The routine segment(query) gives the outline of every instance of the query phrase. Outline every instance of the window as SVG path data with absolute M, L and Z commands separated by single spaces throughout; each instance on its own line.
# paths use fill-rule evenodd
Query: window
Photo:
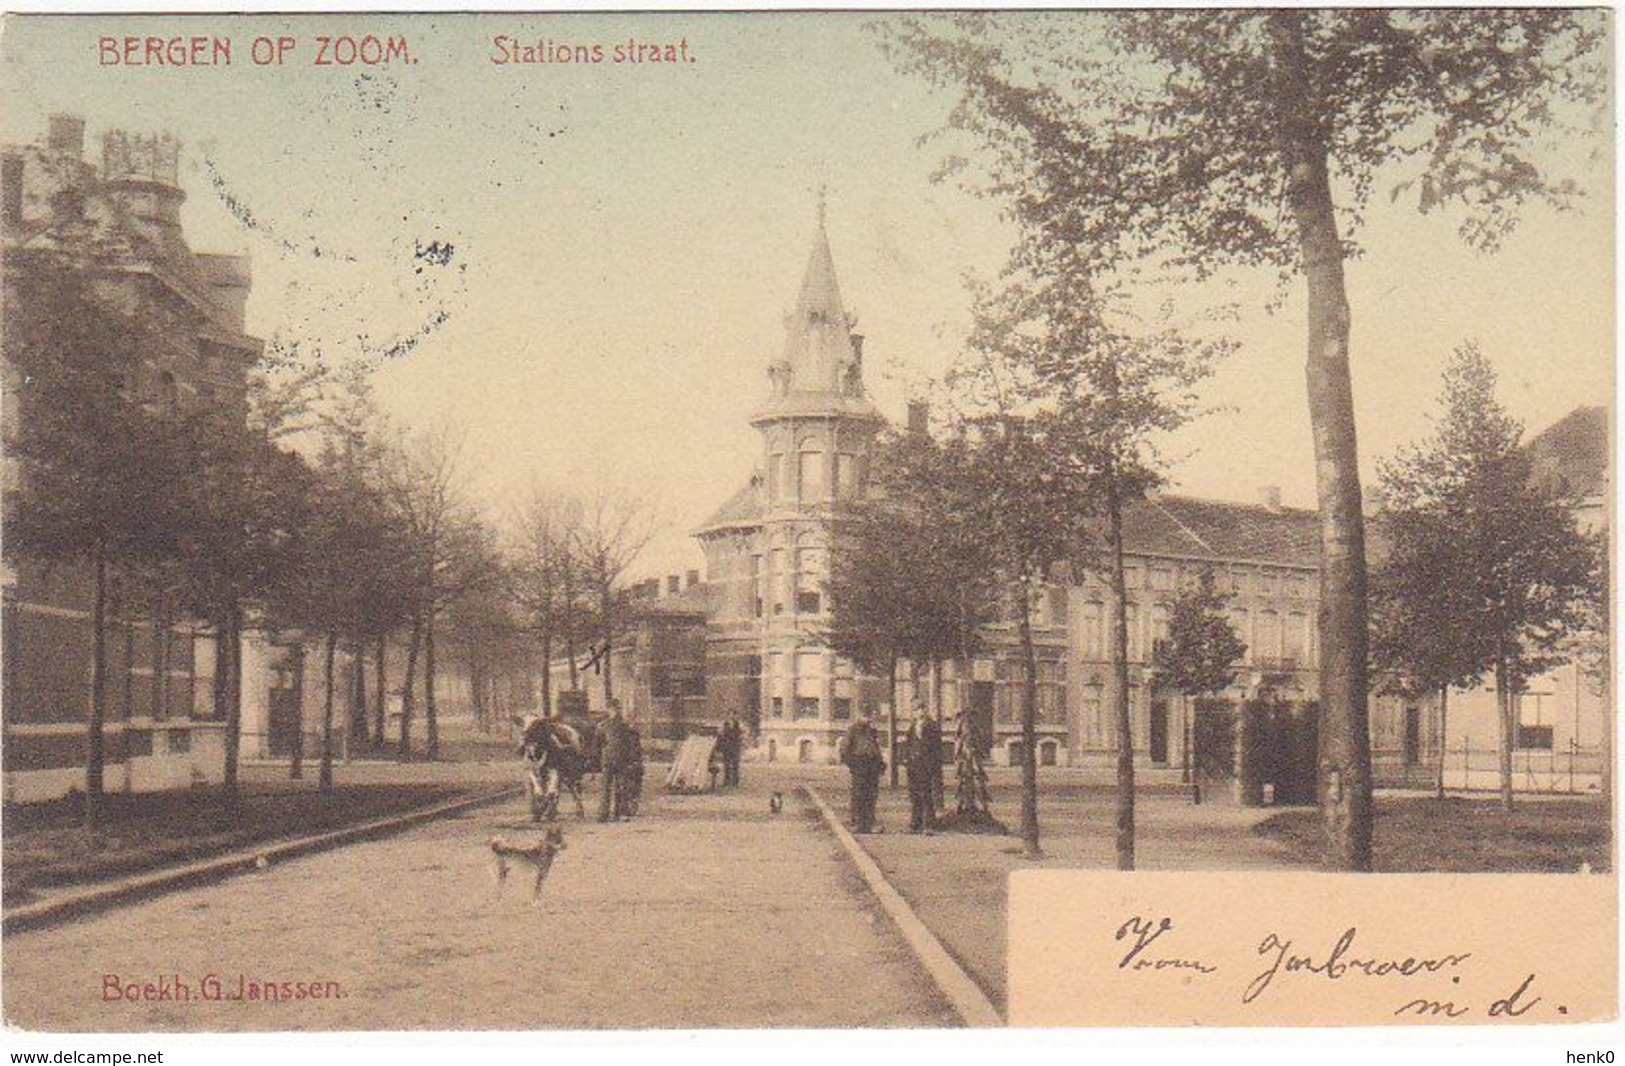
M 1130 604 L 1126 606 L 1127 640 L 1127 660 L 1132 661 L 1141 661 L 1142 643 L 1139 628 L 1139 614 L 1138 605 Z
M 1052 767 L 1057 765 L 1058 745 L 1055 741 L 1044 741 L 1039 746 L 1039 764 L 1043 766 Z
M 1152 637 L 1154 644 L 1167 638 L 1169 634 L 1169 610 L 1167 606 L 1157 605 L 1152 607 L 1151 615 Z
M 1245 608 L 1234 608 L 1229 612 L 1231 621 L 1237 635 L 1246 647 L 1242 662 L 1252 663 L 1254 656 L 1251 612 Z
M 805 696 L 798 696 L 795 703 L 795 720 L 815 719 L 819 716 L 820 702 L 817 697 Z
M 1089 601 L 1082 605 L 1081 639 L 1082 653 L 1086 658 L 1103 658 L 1105 653 L 1103 621 L 1103 604 L 1098 601 Z
M 1150 587 L 1154 590 L 1165 591 L 1172 590 L 1175 585 L 1175 571 L 1169 567 L 1153 566 L 1150 571 Z
M 1283 632 L 1282 657 L 1296 661 L 1305 660 L 1308 643 L 1308 616 L 1301 612 L 1294 612 L 1288 616 L 1286 626 Z
M 1277 593 L 1279 584 L 1278 575 L 1270 571 L 1262 571 L 1258 576 L 1258 591 L 1265 595 L 1273 595 Z
M 769 458 L 767 474 L 767 496 L 770 501 L 776 501 L 788 495 L 787 487 L 784 483 L 785 471 L 784 455 L 780 453 L 773 453 Z
M 836 697 L 833 702 L 833 719 L 841 721 L 851 719 L 852 707 L 852 699 L 845 697 Z
M 840 498 L 849 499 L 859 495 L 857 457 L 848 453 L 838 453 L 836 463 L 836 482 L 837 494 Z
M 1516 697 L 1517 726 L 1515 744 L 1518 749 L 1551 751 L 1554 746 L 1554 731 L 1550 716 L 1551 710 L 1547 705 L 1550 701 L 1550 695 L 1543 693 L 1525 693 Z
M 800 454 L 800 500 L 805 501 L 816 501 L 828 499 L 828 488 L 825 467 L 825 457 L 822 451 L 805 447 Z
M 1278 659 L 1281 655 L 1281 626 L 1280 615 L 1273 611 L 1265 610 L 1258 614 L 1257 649 L 1257 657 L 1264 659 Z
M 776 719 L 784 717 L 784 701 L 782 697 L 774 696 L 771 701 L 771 716 Z
M 189 729 L 170 730 L 168 737 L 168 749 L 171 754 L 180 754 L 189 753 L 191 749 Z
M 818 614 L 821 609 L 821 600 L 820 593 L 801 591 L 797 595 L 797 613 L 804 614 Z

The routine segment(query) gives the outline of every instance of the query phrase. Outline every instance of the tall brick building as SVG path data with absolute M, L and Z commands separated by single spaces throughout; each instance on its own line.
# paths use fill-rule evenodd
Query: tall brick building
M 165 134 L 140 135 L 116 130 L 102 134 L 98 158 L 87 158 L 82 118 L 53 115 L 45 141 L 0 149 L 0 237 L 4 243 L 6 300 L 15 307 L 20 275 L 34 263 L 80 249 L 94 293 L 111 304 L 144 309 L 157 340 L 141 357 L 128 390 L 144 400 L 173 406 L 206 405 L 228 418 L 244 416 L 246 371 L 259 355 L 262 342 L 242 332 L 251 271 L 245 258 L 192 252 L 186 242 L 180 217 L 179 142 Z M 85 567 L 47 567 L 25 560 L 7 563 L 3 577 L 4 798 L 9 802 L 47 798 L 84 788 L 91 671 L 90 581 Z M 126 612 L 110 622 L 105 786 L 109 792 L 159 789 L 220 779 L 223 767 L 223 723 L 212 720 L 213 637 L 186 619 L 162 623 Z M 18 367 L 5 358 L 5 422 L 10 427 L 29 415 L 17 402 Z M 13 492 L 28 473 L 7 457 L 5 488 Z

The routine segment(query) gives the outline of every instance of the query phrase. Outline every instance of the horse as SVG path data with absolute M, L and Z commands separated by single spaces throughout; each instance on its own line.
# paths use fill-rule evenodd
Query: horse
M 568 723 L 532 715 L 512 720 L 523 729 L 520 752 L 528 764 L 527 791 L 533 821 L 556 819 L 561 789 L 573 797 L 579 818 L 586 818 L 582 794 L 582 780 L 588 765 L 587 744 L 579 730 Z

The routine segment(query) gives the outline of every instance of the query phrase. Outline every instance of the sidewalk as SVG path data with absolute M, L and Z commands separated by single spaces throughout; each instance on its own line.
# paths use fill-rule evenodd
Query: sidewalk
M 907 834 L 909 810 L 906 790 L 882 788 L 877 815 L 886 832 L 857 838 L 919 917 L 1001 1012 L 1006 1011 L 1006 910 L 1008 873 L 1018 869 L 1052 868 L 1114 869 L 1115 862 L 1114 794 L 1076 776 L 1051 775 L 1046 768 L 1039 808 L 1040 839 L 1045 858 L 1036 862 L 1022 858 L 1017 787 L 1008 780 L 994 779 L 993 813 L 1012 830 L 1009 836 L 946 833 L 929 836 Z M 1137 868 L 1149 870 L 1247 870 L 1303 868 L 1286 845 L 1254 835 L 1251 828 L 1279 811 L 1273 808 L 1242 808 L 1222 799 L 1193 806 L 1183 791 L 1139 792 L 1136 797 Z M 831 778 L 821 790 L 838 815 L 847 816 L 846 778 Z

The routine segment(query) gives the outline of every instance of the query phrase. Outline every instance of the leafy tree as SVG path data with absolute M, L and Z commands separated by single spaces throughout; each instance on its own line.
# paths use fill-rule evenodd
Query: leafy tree
M 1223 611 L 1230 597 L 1218 591 L 1212 569 L 1204 569 L 1195 585 L 1187 585 L 1168 603 L 1168 634 L 1153 647 L 1154 683 L 1162 690 L 1179 693 L 1188 701 L 1186 720 L 1189 731 L 1185 741 L 1186 777 L 1191 775 L 1191 748 L 1196 734 L 1193 716 L 1201 698 L 1215 696 L 1233 683 L 1235 666 L 1244 656 L 1247 648 Z
M 1351 317 L 1342 263 L 1358 249 L 1350 239 L 1383 178 L 1425 212 L 1451 203 L 1466 207 L 1462 236 L 1478 246 L 1494 247 L 1529 200 L 1564 205 L 1578 190 L 1540 166 L 1535 139 L 1579 108 L 1593 113 L 1605 98 L 1606 15 L 1560 10 L 1237 10 L 1222 11 L 1130 11 L 1077 15 L 913 17 L 887 24 L 886 45 L 902 66 L 960 94 L 950 124 L 989 148 L 986 187 L 1041 224 L 1045 239 L 1091 261 L 1093 276 L 1148 267 L 1205 276 L 1226 265 L 1274 268 L 1284 279 L 1302 273 L 1307 297 L 1307 378 L 1321 518 L 1321 800 L 1330 866 L 1360 871 L 1371 866 L 1371 790 L 1367 703 L 1366 568 L 1349 359 Z
M 164 343 L 150 308 L 98 289 L 93 279 L 94 258 L 81 251 L 18 253 L 7 263 L 4 349 L 20 375 L 15 393 L 19 416 L 7 430 L 7 452 L 19 465 L 19 484 L 6 494 L 6 555 L 53 566 L 88 567 L 90 582 L 91 678 L 87 744 L 85 820 L 88 827 L 98 824 L 104 791 L 108 661 L 106 644 L 111 578 L 116 570 L 154 567 L 173 561 L 178 553 L 174 533 L 183 521 L 177 487 L 185 473 L 184 434 L 179 420 L 142 371 L 142 360 L 159 355 Z
M 1381 470 L 1389 507 L 1384 524 L 1392 545 L 1382 572 L 1384 618 L 1392 626 L 1377 643 L 1401 671 L 1421 684 L 1439 687 L 1465 684 L 1493 669 L 1498 702 L 1502 806 L 1513 807 L 1512 754 L 1517 732 L 1517 698 L 1530 679 L 1566 660 L 1573 636 L 1585 628 L 1602 596 L 1603 551 L 1600 542 L 1578 531 L 1570 500 L 1536 477 L 1522 439 L 1522 426 L 1497 402 L 1495 370 L 1475 344 L 1459 348 L 1445 370 L 1441 408 L 1433 438 L 1403 451 Z
M 1114 595 L 1109 647 L 1115 682 L 1112 687 L 1117 756 L 1116 857 L 1119 870 L 1135 868 L 1134 771 L 1127 656 L 1127 594 L 1122 510 L 1157 483 L 1156 438 L 1185 424 L 1196 413 L 1195 386 L 1207 376 L 1227 345 L 1192 341 L 1166 321 L 1136 337 L 1114 327 L 1109 297 L 1096 289 L 1088 260 L 1046 239 L 1041 221 L 1027 221 L 1003 290 L 980 300 L 972 347 L 989 360 L 997 360 L 1011 381 L 1000 393 L 1007 405 L 1012 395 L 1046 413 L 1047 435 L 1060 480 L 1073 482 L 1081 494 L 1072 505 L 1103 520 L 1100 550 L 1094 550 L 1085 536 L 1075 541 L 1074 560 L 1103 573 Z
M 869 498 L 851 505 L 836 527 L 837 542 L 828 589 L 831 603 L 830 643 L 836 652 L 872 673 L 884 673 L 890 684 L 890 745 L 894 750 L 897 731 L 897 668 L 900 660 L 929 664 L 940 673 L 940 663 L 951 660 L 967 661 L 980 645 L 980 626 L 993 618 L 994 591 L 993 565 L 980 538 L 967 527 L 958 496 L 962 488 L 960 474 L 945 462 L 946 452 L 924 432 L 883 435 L 872 454 Z M 987 813 L 986 791 L 970 784 L 985 779 L 976 745 L 965 745 L 964 755 L 972 764 L 960 767 L 960 812 L 972 817 Z M 891 750 L 892 784 L 896 788 L 899 761 Z

